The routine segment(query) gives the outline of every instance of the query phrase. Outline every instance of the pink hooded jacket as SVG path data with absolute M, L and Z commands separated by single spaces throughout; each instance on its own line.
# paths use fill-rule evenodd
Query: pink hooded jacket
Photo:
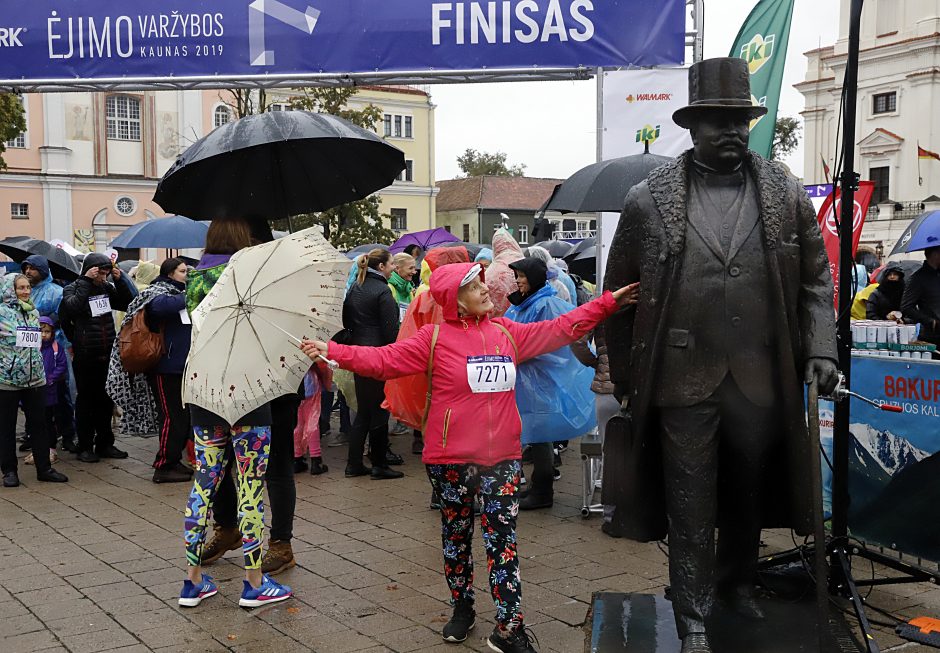
M 616 311 L 618 305 L 610 292 L 578 308 L 551 321 L 523 324 L 500 318 L 462 318 L 458 316 L 457 297 L 460 283 L 473 263 L 442 265 L 431 278 L 431 295 L 443 307 L 445 321 L 441 326 L 435 349 L 431 382 L 432 402 L 424 434 L 423 463 L 430 464 L 472 463 L 488 466 L 521 457 L 521 421 L 516 404 L 515 391 L 475 394 L 471 392 L 467 376 L 467 357 L 486 355 L 509 355 L 517 367 L 523 361 L 574 342 Z M 427 370 L 434 325 L 426 325 L 410 338 L 382 347 L 357 347 L 329 343 L 329 355 L 343 367 L 363 376 L 387 380 Z M 509 331 L 519 349 L 517 355 L 510 340 L 494 323 L 500 324 Z

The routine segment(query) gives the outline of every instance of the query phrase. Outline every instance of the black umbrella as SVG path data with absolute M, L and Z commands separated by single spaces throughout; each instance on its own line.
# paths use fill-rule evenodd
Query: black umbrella
M 0 241 L 0 251 L 15 261 L 20 263 L 30 255 L 42 255 L 48 260 L 53 277 L 65 280 L 74 280 L 81 274 L 81 263 L 63 250 L 42 240 L 23 236 L 15 236 Z
M 566 258 L 566 262 L 569 268 L 569 272 L 593 283 L 596 277 L 596 268 L 597 264 L 596 257 L 596 246 L 592 245 L 585 249 L 576 256 L 570 256 Z
M 573 247 L 564 258 L 567 262 L 573 260 L 581 254 L 589 249 L 593 250 L 596 245 L 596 237 L 589 237 L 582 240 Z
M 303 111 L 276 111 L 246 117 L 219 127 L 186 149 L 162 178 L 153 199 L 168 212 L 205 220 L 230 217 L 251 217 L 280 218 L 327 209 L 363 198 L 391 184 L 405 166 L 404 153 L 386 142 L 376 134 L 335 116 Z
M 374 249 L 378 248 L 382 249 L 389 250 L 389 246 L 384 244 L 373 243 L 371 244 L 363 244 L 355 247 L 347 251 L 345 254 L 349 259 L 355 258 L 363 254 L 367 254 Z
M 554 258 L 563 258 L 569 254 L 573 248 L 572 244 L 562 240 L 549 240 L 536 243 L 536 246 L 542 247 L 548 251 L 552 256 Z
M 652 170 L 669 161 L 669 158 L 649 153 L 647 142 L 645 153 L 603 161 L 588 166 L 576 172 L 557 188 L 546 209 L 563 213 L 585 213 L 603 211 L 621 211 L 627 194 L 632 187 L 645 179 Z

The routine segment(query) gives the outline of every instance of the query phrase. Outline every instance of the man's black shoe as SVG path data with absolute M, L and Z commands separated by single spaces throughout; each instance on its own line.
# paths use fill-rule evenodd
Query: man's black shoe
M 96 463 L 100 461 L 99 455 L 91 451 L 80 451 L 77 455 L 77 460 L 87 463 Z
M 487 644 L 490 649 L 502 653 L 538 653 L 532 645 L 531 640 L 536 638 L 528 629 L 520 628 L 514 631 L 508 632 L 501 632 L 497 626 L 487 640 Z
M 386 454 L 386 465 L 403 465 L 404 461 L 402 457 L 389 449 Z
M 52 468 L 50 468 L 46 471 L 37 473 L 37 479 L 42 482 L 46 482 L 63 483 L 68 481 L 68 477 Z
M 525 498 L 520 501 L 519 506 L 520 510 L 533 510 L 553 507 L 553 495 L 541 496 L 530 492 Z
M 372 480 L 386 480 L 403 478 L 404 474 L 401 472 L 393 470 L 388 467 L 372 467 L 370 474 Z
M 454 605 L 453 614 L 451 618 L 443 628 L 442 632 L 442 636 L 445 641 L 457 643 L 465 641 L 468 637 L 469 631 L 473 629 L 475 625 L 475 611 L 472 603 L 466 602 L 459 602 Z
M 370 468 L 366 467 L 363 465 L 355 466 L 347 465 L 344 476 L 348 478 L 369 475 L 371 472 Z
M 176 483 L 189 482 L 192 477 L 192 472 L 178 469 L 175 467 L 156 469 L 153 474 L 152 482 L 157 484 L 166 483 Z
M 98 450 L 97 453 L 100 458 L 119 459 L 125 459 L 128 457 L 128 453 L 119 449 L 112 445 L 101 450 Z
M 20 483 L 17 472 L 8 472 L 3 475 L 3 487 L 18 487 Z

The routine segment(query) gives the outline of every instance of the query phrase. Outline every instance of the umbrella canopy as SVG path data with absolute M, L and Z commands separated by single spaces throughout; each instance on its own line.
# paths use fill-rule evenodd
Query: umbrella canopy
M 570 255 L 565 259 L 568 264 L 570 273 L 575 274 L 593 283 L 596 276 L 596 246 L 592 245 L 575 255 Z
M 553 258 L 563 258 L 570 253 L 573 248 L 572 244 L 562 240 L 550 240 L 537 243 L 535 245 L 546 249 L 551 254 Z
M 206 235 L 209 227 L 208 223 L 195 221 L 182 216 L 172 216 L 163 218 L 141 222 L 131 226 L 111 242 L 111 246 L 117 248 L 158 248 L 171 249 L 204 248 Z
M 576 172 L 557 188 L 546 209 L 566 213 L 575 212 L 579 213 L 605 211 L 621 211 L 628 191 L 635 185 L 644 180 L 653 169 L 669 161 L 669 158 L 648 153 L 648 143 L 646 151 L 641 154 L 603 161 L 588 166 Z
M 443 228 L 436 228 L 434 229 L 411 233 L 405 235 L 401 237 L 391 246 L 390 251 L 397 253 L 404 251 L 405 247 L 414 244 L 419 246 L 426 251 L 434 247 L 449 243 L 461 243 L 458 238 Z
M 914 231 L 904 251 L 910 253 L 940 246 L 940 211 L 933 211 L 926 215 Z
M 278 240 L 242 250 L 233 256 L 219 280 L 192 314 L 192 345 L 184 375 L 183 400 L 211 411 L 232 423 L 252 410 L 280 396 L 295 392 L 312 363 L 297 347 L 301 338 L 327 340 L 342 328 L 342 306 L 349 261 L 323 238 L 318 227 L 312 227 Z
M 596 245 L 596 237 L 590 237 L 582 240 L 578 243 L 565 255 L 564 259 L 567 261 L 573 260 L 579 257 L 579 255 L 588 250 L 592 250 L 592 253 Z M 594 257 L 593 252 L 590 257 Z
M 383 244 L 374 243 L 372 244 L 366 244 L 360 245 L 346 252 L 345 256 L 350 259 L 355 258 L 363 254 L 367 254 L 374 249 L 378 248 L 388 250 L 390 246 Z
M 870 277 L 874 282 L 881 283 L 884 275 L 889 267 L 900 267 L 904 274 L 906 279 L 909 279 L 912 274 L 922 267 L 923 262 L 914 260 L 902 260 L 885 264 L 873 271 Z
M 480 244 L 470 243 L 459 241 L 453 241 L 440 244 L 434 247 L 465 247 L 468 253 L 471 261 L 486 247 Z
M 938 214 L 940 211 L 933 211 L 922 214 L 913 220 L 904 231 L 889 255 L 890 256 L 901 254 L 915 250 L 909 250 L 908 248 L 915 234 L 919 231 L 921 227 L 927 220 L 931 216 Z
M 45 241 L 25 236 L 15 236 L 0 241 L 0 251 L 19 263 L 29 256 L 34 254 L 44 256 L 49 262 L 53 277 L 68 280 L 75 280 L 81 274 L 81 263 L 62 249 L 56 247 Z
M 335 116 L 304 111 L 276 111 L 245 117 L 217 128 L 185 150 L 160 181 L 153 200 L 168 212 L 208 220 L 230 217 L 262 216 L 266 218 L 282 218 L 326 209 L 363 198 L 391 184 L 405 166 L 404 153 L 374 133 Z

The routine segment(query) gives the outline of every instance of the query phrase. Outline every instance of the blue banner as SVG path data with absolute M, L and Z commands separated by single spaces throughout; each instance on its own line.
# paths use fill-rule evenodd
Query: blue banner
M 436 2 L 432 0 L 141 0 L 122 3 L 105 0 L 19 1 L 0 23 L 0 83 L 46 80 L 147 79 L 326 74 L 499 69 L 677 65 L 683 62 L 685 35 L 685 0 L 516 0 Z
M 856 399 L 851 400 L 849 456 L 849 528 L 852 535 L 869 543 L 940 563 L 940 521 L 935 518 L 940 499 L 940 362 L 918 361 L 869 357 L 852 357 L 852 390 L 879 403 L 887 403 L 903 407 L 903 413 L 884 412 Z M 832 462 L 832 403 L 820 401 L 821 441 L 828 458 Z M 823 461 L 824 503 L 827 514 L 831 506 L 831 471 Z

